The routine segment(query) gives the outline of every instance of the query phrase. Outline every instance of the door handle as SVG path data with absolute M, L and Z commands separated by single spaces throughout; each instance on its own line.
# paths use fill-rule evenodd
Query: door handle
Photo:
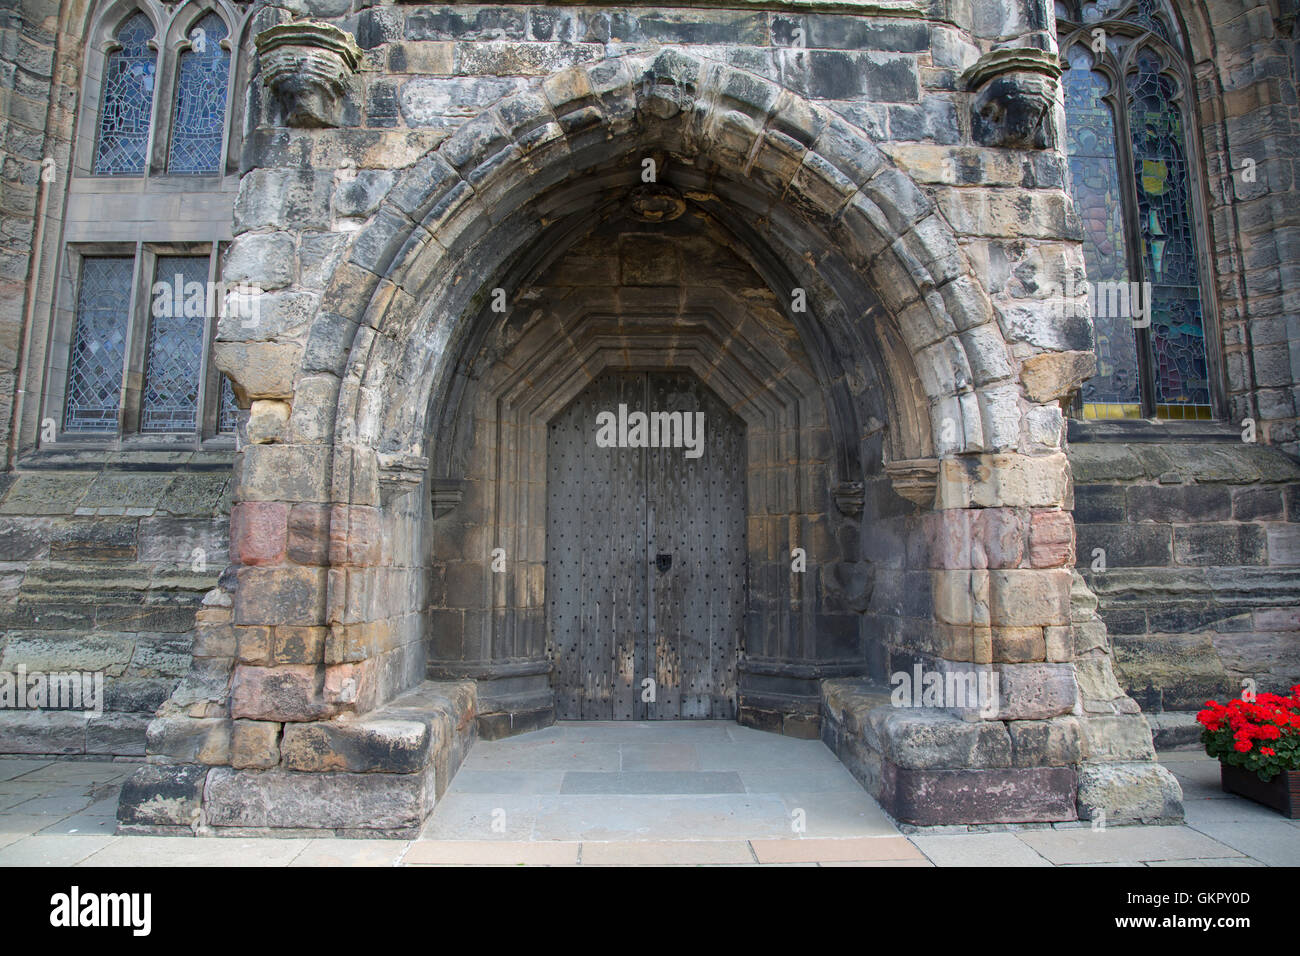
M 672 555 L 669 553 L 660 553 L 656 555 L 655 564 L 658 571 L 664 573 L 671 569 L 672 561 Z

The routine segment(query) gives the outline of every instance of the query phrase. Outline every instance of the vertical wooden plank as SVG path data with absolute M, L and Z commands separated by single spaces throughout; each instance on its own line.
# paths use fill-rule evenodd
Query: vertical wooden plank
M 734 718 L 737 650 L 743 625 L 745 586 L 745 532 L 744 425 L 695 377 L 680 372 L 650 375 L 651 409 L 705 415 L 704 452 L 700 458 L 687 458 L 683 447 L 648 450 L 648 516 L 652 516 L 648 560 L 653 563 L 657 553 L 673 554 L 672 570 L 653 573 L 651 656 L 661 700 L 652 718 Z
M 636 661 L 646 630 L 647 604 L 645 581 L 646 490 L 643 450 L 632 448 L 596 449 L 615 463 L 618 491 L 607 511 L 591 513 L 585 517 L 598 532 L 606 535 L 614 544 L 616 555 L 605 572 L 616 600 L 609 626 L 609 668 L 612 686 L 611 719 L 635 719 L 640 693 Z M 619 385 L 614 399 L 600 410 L 616 413 L 620 403 L 627 405 L 629 412 L 644 409 L 644 376 L 638 373 L 621 373 L 614 377 Z M 595 426 L 593 418 L 592 440 L 594 445 Z
M 557 718 L 564 720 L 580 719 L 579 691 L 580 687 L 579 668 L 581 645 L 581 572 L 582 526 L 572 520 L 579 491 L 576 482 L 581 476 L 581 469 L 573 467 L 578 426 L 572 417 L 562 413 L 548 428 L 547 568 L 546 577 L 548 642 L 553 662 L 553 688 L 555 693 Z

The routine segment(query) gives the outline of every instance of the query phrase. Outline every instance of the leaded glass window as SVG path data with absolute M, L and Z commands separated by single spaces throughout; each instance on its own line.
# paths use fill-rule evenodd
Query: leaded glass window
M 219 173 L 221 168 L 222 143 L 225 120 L 227 90 L 230 72 L 230 53 L 221 46 L 228 33 L 225 23 L 213 13 L 200 21 L 190 33 L 192 48 L 181 55 L 177 72 L 176 95 L 168 169 L 169 173 L 198 175 Z
M 1136 57 L 1136 68 L 1127 77 L 1133 170 L 1137 186 L 1137 223 L 1141 237 L 1144 273 L 1154 292 L 1149 326 L 1153 353 L 1153 381 L 1157 413 L 1162 417 L 1185 418 L 1209 417 L 1210 400 L 1199 277 L 1190 196 L 1190 176 L 1181 111 L 1174 102 L 1175 88 L 1155 54 L 1144 51 Z
M 130 257 L 96 257 L 82 259 L 78 289 L 76 324 L 71 352 L 64 429 L 75 432 L 111 432 L 117 429 L 124 367 L 134 259 Z
M 1197 224 L 1194 206 L 1195 174 L 1190 160 L 1186 118 L 1188 81 L 1182 63 L 1178 27 L 1161 0 L 1099 0 L 1078 5 L 1072 0 L 1057 0 L 1058 33 L 1067 69 L 1064 80 L 1071 190 L 1084 227 L 1084 252 L 1098 348 L 1098 374 L 1081 389 L 1081 412 L 1087 418 L 1130 418 L 1207 419 L 1213 416 Z
M 158 55 L 151 45 L 155 32 L 152 22 L 144 13 L 137 12 L 124 22 L 115 36 L 117 47 L 108 57 L 105 69 L 94 164 L 95 175 L 141 175 L 145 172 Z
M 1083 225 L 1085 266 L 1090 282 L 1129 283 L 1128 257 L 1119 169 L 1116 158 L 1115 123 L 1111 108 L 1104 99 L 1110 85 L 1104 75 L 1092 70 L 1092 59 L 1087 50 L 1076 47 L 1070 52 L 1070 68 L 1063 77 L 1067 114 L 1067 147 L 1074 200 Z M 1093 308 L 1098 364 L 1096 375 L 1083 385 L 1082 399 L 1087 417 L 1140 417 L 1141 405 L 1137 345 L 1131 318 L 1108 308 Z
M 238 406 L 234 393 L 232 384 L 227 376 L 221 375 L 221 382 L 220 401 L 218 413 L 217 430 L 219 434 L 227 434 L 235 432 L 237 425 Z
M 208 257 L 158 257 L 151 299 L 151 311 L 140 429 L 144 432 L 192 432 L 196 429 L 208 290 Z

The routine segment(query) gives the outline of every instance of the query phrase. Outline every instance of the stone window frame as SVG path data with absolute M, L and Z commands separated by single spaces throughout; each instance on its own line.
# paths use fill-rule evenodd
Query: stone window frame
M 155 260 L 160 255 L 200 255 L 209 257 L 208 281 L 213 284 L 220 276 L 220 257 L 231 238 L 230 217 L 239 178 L 239 148 L 246 105 L 235 92 L 245 88 L 253 65 L 244 48 L 256 4 L 226 0 L 190 0 L 173 6 L 150 0 L 103 0 L 89 18 L 78 88 L 81 107 L 76 114 L 67 176 L 56 177 L 65 184 L 62 232 L 52 268 L 51 312 L 47 331 L 39 421 L 33 450 L 51 451 L 63 448 L 103 451 L 165 448 L 176 451 L 234 447 L 235 432 L 217 430 L 222 379 L 211 358 L 218 317 L 208 314 L 204 320 L 197 429 L 184 432 L 140 432 L 141 408 L 149 334 L 148 303 Z M 83 256 L 121 255 L 134 257 L 131 306 L 128 318 L 127 359 L 117 426 L 113 431 L 64 431 L 69 366 L 77 318 L 77 290 Z M 103 73 L 123 22 L 141 12 L 154 24 L 158 57 L 146 169 L 140 175 L 95 175 L 93 169 L 101 106 Z M 222 44 L 231 54 L 220 169 L 212 175 L 166 173 L 180 57 L 192 47 L 190 29 L 211 13 L 220 16 L 229 31 Z M 119 221 L 99 216 L 100 208 L 126 210 Z M 55 438 L 46 441 L 53 421 Z
M 1103 99 L 1111 108 L 1115 126 L 1117 170 L 1124 193 L 1124 215 L 1131 276 L 1142 275 L 1137 227 L 1136 188 L 1133 178 L 1125 78 L 1139 51 L 1154 50 L 1164 65 L 1161 72 L 1173 80 L 1178 91 L 1174 102 L 1182 111 L 1189 175 L 1188 192 L 1192 206 L 1192 223 L 1201 295 L 1201 314 L 1212 419 L 1157 418 L 1147 329 L 1138 330 L 1138 358 L 1141 386 L 1142 417 L 1137 419 L 1087 419 L 1082 416 L 1082 391 L 1076 393 L 1067 410 L 1070 417 L 1070 439 L 1125 437 L 1131 433 L 1145 432 L 1154 420 L 1162 433 L 1171 427 L 1192 437 L 1216 436 L 1227 417 L 1227 400 L 1224 385 L 1222 349 L 1212 239 L 1208 227 L 1208 176 L 1195 101 L 1195 84 L 1188 52 L 1187 31 L 1179 15 L 1166 0 L 1152 0 L 1172 33 L 1169 42 L 1127 18 L 1140 7 L 1138 0 L 1130 0 L 1096 21 L 1083 20 L 1082 11 L 1089 0 L 1056 0 L 1055 26 L 1062 69 L 1069 69 L 1069 51 L 1079 44 L 1091 51 L 1092 29 L 1113 28 L 1132 39 L 1118 65 L 1110 52 L 1094 57 L 1093 69 L 1107 78 L 1111 88 Z M 1072 20 L 1062 16 L 1062 8 L 1078 16 Z
M 72 243 L 67 246 L 57 281 L 54 332 L 46 378 L 46 401 L 42 427 L 53 421 L 57 436 L 54 442 L 42 442 L 45 449 L 53 446 L 121 450 L 137 447 L 191 448 L 222 447 L 235 443 L 234 431 L 218 431 L 222 377 L 213 362 L 213 348 L 218 318 L 211 313 L 204 314 L 200 366 L 203 370 L 199 388 L 196 430 L 181 432 L 145 432 L 140 430 L 150 329 L 151 293 L 158 258 L 170 256 L 207 257 L 209 286 L 218 280 L 225 243 L 135 241 L 131 242 Z M 127 319 L 125 363 L 117 426 L 113 432 L 65 431 L 66 395 L 76 325 L 82 260 L 99 256 L 130 256 L 133 260 L 130 304 Z
M 114 179 L 144 181 L 146 190 L 154 179 L 189 181 L 191 188 L 220 180 L 223 176 L 238 172 L 238 141 L 245 108 L 236 92 L 247 83 L 248 59 L 239 54 L 250 11 L 225 0 L 187 0 L 169 12 L 167 6 L 154 0 L 111 0 L 97 11 L 87 35 L 77 132 L 74 141 L 71 184 L 74 189 L 78 179 Z M 154 25 L 155 36 L 150 45 L 158 52 L 145 171 L 139 175 L 96 175 L 93 170 L 103 98 L 102 85 L 108 58 L 117 46 L 116 34 L 124 22 L 138 11 L 144 13 Z M 214 175 L 174 174 L 166 172 L 174 122 L 177 79 L 181 57 L 192 48 L 191 29 L 211 12 L 223 19 L 229 34 L 219 43 L 231 56 L 227 88 L 222 147 L 221 169 Z

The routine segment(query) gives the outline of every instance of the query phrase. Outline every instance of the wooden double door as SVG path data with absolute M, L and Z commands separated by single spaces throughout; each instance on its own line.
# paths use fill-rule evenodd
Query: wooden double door
M 745 435 L 743 423 L 692 374 L 669 372 L 612 372 L 602 375 L 550 423 L 548 441 L 547 571 L 548 637 L 558 720 L 736 718 L 736 671 L 745 611 L 746 553 Z M 677 421 L 685 431 L 680 447 L 668 440 Z M 647 415 L 648 427 L 638 433 L 636 411 Z

